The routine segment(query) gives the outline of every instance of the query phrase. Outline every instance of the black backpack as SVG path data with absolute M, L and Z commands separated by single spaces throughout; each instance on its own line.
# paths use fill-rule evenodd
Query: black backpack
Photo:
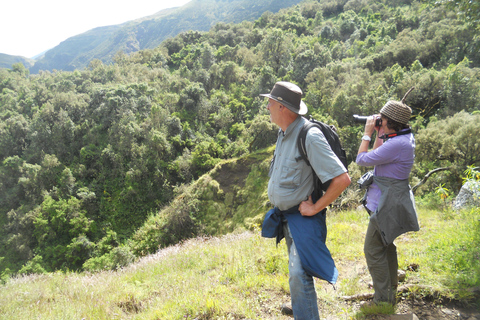
M 308 130 L 313 127 L 318 127 L 322 132 L 330 146 L 333 152 L 334 152 L 347 170 L 348 168 L 346 153 L 341 144 L 341 142 L 336 130 L 335 126 L 326 124 L 310 117 L 305 124 L 301 130 L 298 137 L 297 142 L 297 147 L 300 153 L 300 158 L 296 160 L 303 159 L 307 164 L 307 165 L 311 166 L 306 153 L 305 141 Z M 316 195 L 316 199 L 319 199 L 328 188 L 330 184 L 331 180 L 324 183 L 322 183 L 315 172 L 313 172 L 314 184 L 314 194 Z

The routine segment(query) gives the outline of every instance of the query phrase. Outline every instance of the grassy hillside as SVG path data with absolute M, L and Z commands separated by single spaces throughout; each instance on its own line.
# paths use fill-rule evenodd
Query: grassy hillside
M 266 195 L 267 171 L 273 147 L 246 156 L 221 162 L 212 170 L 181 190 L 173 203 L 148 220 L 137 232 L 129 244 L 134 252 L 143 257 L 114 271 L 81 272 L 60 272 L 11 278 L 0 286 L 0 319 L 290 319 L 280 313 L 279 305 L 289 301 L 288 266 L 285 242 L 276 247 L 275 240 L 262 238 L 259 233 L 264 214 L 270 207 Z M 335 287 L 323 281 L 315 281 L 321 314 L 329 319 L 346 319 L 370 317 L 368 313 L 416 313 L 420 318 L 457 319 L 480 316 L 480 208 L 456 213 L 445 207 L 437 210 L 419 209 L 420 232 L 404 234 L 396 240 L 400 269 L 405 272 L 405 279 L 400 283 L 397 309 L 374 310 L 360 313 L 359 300 L 350 299 L 352 295 L 368 295 L 372 293 L 370 278 L 363 253 L 363 242 L 368 223 L 368 217 L 364 210 L 329 210 L 327 221 L 329 230 L 327 244 L 335 260 L 340 276 Z M 183 241 L 196 220 L 201 220 L 204 234 L 228 234 L 220 237 L 205 236 Z M 158 249 L 161 243 L 169 243 L 181 243 Z
M 142 227 L 137 230 L 128 245 L 135 254 L 141 256 L 155 252 L 157 248 L 187 239 L 196 234 L 215 235 L 221 235 L 240 230 L 251 230 L 260 224 L 266 211 L 270 207 L 266 191 L 268 180 L 268 168 L 273 151 L 273 146 L 237 159 L 223 161 L 215 166 L 213 170 L 199 178 L 196 182 L 183 188 L 183 192 L 167 207 L 149 218 Z M 199 226 L 203 230 L 198 230 Z
M 127 55 L 117 55 L 113 64 L 93 60 L 85 70 L 31 73 L 21 64 L 0 71 L 0 280 L 21 274 L 115 269 L 164 247 L 198 236 L 216 236 L 236 230 L 252 230 L 268 207 L 266 194 L 266 170 L 272 150 L 266 149 L 275 142 L 278 128 L 270 122 L 265 100 L 258 95 L 270 91 L 276 81 L 293 81 L 302 88 L 309 115 L 338 127 L 349 162 L 354 160 L 364 127 L 353 122 L 353 114 L 374 114 L 389 100 L 399 100 L 411 86 L 416 88 L 407 99 L 413 110 L 412 126 L 417 144 L 415 165 L 411 177 L 414 186 L 435 168 L 443 168 L 416 190 L 417 200 L 438 209 L 455 197 L 468 170 L 480 165 L 478 138 L 470 133 L 480 131 L 480 90 L 479 37 L 472 26 L 442 4 L 367 0 L 360 2 L 341 0 L 309 0 L 275 13 L 267 12 L 255 21 L 234 24 L 218 23 L 207 32 L 186 32 L 162 42 L 160 46 Z M 355 207 L 360 196 L 353 184 L 339 201 L 343 209 Z M 364 169 L 350 165 L 353 182 L 360 177 Z M 227 183 L 239 180 L 234 187 Z M 226 5 L 234 2 L 219 1 Z
M 158 251 L 121 270 L 95 273 L 57 273 L 12 279 L 0 287 L 0 319 L 291 319 L 280 314 L 279 306 L 289 300 L 287 255 L 284 241 L 276 248 L 274 239 L 260 238 L 258 226 L 251 231 L 230 234 L 219 238 L 197 238 Z M 396 310 L 383 310 L 388 313 L 415 313 L 421 319 L 478 319 L 480 315 L 479 295 L 480 275 L 480 224 L 478 220 L 480 214 L 479 209 L 452 215 L 436 210 L 419 210 L 421 231 L 400 236 L 397 241 L 400 268 L 406 272 L 405 280 L 400 286 Z M 328 213 L 329 232 L 327 242 L 339 270 L 339 282 L 334 287 L 322 281 L 316 282 L 320 310 L 323 318 L 333 319 L 372 318 L 359 310 L 359 301 L 349 301 L 344 298 L 353 294 L 367 294 L 372 292 L 368 285 L 369 277 L 362 251 L 364 235 L 367 227 L 367 217 L 364 211 L 341 211 Z

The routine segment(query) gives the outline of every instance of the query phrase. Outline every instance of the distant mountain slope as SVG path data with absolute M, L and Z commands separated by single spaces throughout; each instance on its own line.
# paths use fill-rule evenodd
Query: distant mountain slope
M 301 2 L 303 0 L 193 0 L 182 7 L 163 10 L 151 16 L 127 22 L 119 25 L 96 28 L 68 39 L 49 51 L 30 68 L 30 73 L 37 73 L 41 70 L 63 70 L 68 71 L 85 68 L 92 59 L 99 59 L 105 62 L 111 61 L 112 57 L 119 51 L 129 53 L 141 50 L 154 48 L 166 39 L 188 30 L 207 31 L 218 22 L 237 23 L 246 20 L 254 20 L 258 18 L 266 11 L 276 12 L 283 8 L 286 8 Z
M 71 71 L 85 67 L 91 59 L 98 58 L 103 60 L 98 49 L 103 44 L 119 30 L 122 28 L 122 25 L 117 25 L 115 26 L 101 27 L 90 30 L 82 34 L 69 38 L 45 53 L 43 57 L 38 60 L 30 69 L 30 73 L 37 73 L 41 70 L 60 70 Z
M 19 56 L 14 56 L 6 54 L 0 53 L 0 68 L 11 68 L 13 64 L 20 63 L 21 63 L 27 68 L 32 67 L 35 62 L 34 60 Z

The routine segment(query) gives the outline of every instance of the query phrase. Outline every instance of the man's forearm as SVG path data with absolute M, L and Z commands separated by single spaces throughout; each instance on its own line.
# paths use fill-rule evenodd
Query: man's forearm
M 337 199 L 344 190 L 350 185 L 351 181 L 350 177 L 349 177 L 348 173 L 344 173 L 332 179 L 332 180 L 328 188 L 324 194 L 315 204 L 315 208 L 316 212 L 321 211 Z

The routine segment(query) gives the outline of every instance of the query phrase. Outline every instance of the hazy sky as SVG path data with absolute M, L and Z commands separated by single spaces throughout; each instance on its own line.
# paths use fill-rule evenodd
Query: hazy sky
M 0 5 L 0 53 L 23 56 L 29 58 L 34 56 L 54 47 L 68 38 L 80 34 L 96 27 L 120 24 L 124 22 L 151 15 L 165 8 L 182 6 L 191 0 L 56 0 L 4 0 Z

